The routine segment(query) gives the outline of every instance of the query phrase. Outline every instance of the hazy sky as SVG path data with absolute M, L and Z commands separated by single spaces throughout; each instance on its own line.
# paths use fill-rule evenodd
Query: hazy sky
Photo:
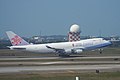
M 71 25 L 75 23 L 79 25 L 80 25 L 82 31 L 82 35 L 90 35 L 95 36 L 99 35 L 100 31 L 101 31 L 102 36 L 119 35 L 120 35 L 120 0 L 0 0 L 0 37 L 2 37 L 6 36 L 4 31 L 11 30 L 22 36 L 29 37 L 35 35 L 39 35 L 41 30 L 42 35 L 66 35 L 68 32 Z

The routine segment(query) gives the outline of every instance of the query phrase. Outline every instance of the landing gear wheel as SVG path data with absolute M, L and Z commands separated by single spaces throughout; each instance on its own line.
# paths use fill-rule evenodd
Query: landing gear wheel
M 102 54 L 102 50 L 101 48 L 99 53 Z
M 59 54 L 59 56 L 64 57 L 69 57 L 70 55 L 63 54 Z

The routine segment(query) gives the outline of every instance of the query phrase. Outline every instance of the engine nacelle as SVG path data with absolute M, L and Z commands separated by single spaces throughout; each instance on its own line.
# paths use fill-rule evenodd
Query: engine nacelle
M 78 54 L 84 51 L 82 49 L 78 49 L 74 51 L 76 52 L 74 53 Z
M 84 51 L 81 49 L 67 49 L 66 51 L 65 49 L 65 54 L 78 54 Z
M 65 49 L 65 54 L 72 54 L 73 52 L 73 50 L 71 49 L 67 49 L 66 51 Z

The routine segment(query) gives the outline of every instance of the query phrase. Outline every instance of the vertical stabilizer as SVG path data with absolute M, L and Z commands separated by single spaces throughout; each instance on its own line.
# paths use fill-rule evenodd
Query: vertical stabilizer
M 6 31 L 6 33 L 8 37 L 9 38 L 11 43 L 13 46 L 24 45 L 28 45 L 29 43 L 16 34 L 14 32 L 10 31 Z

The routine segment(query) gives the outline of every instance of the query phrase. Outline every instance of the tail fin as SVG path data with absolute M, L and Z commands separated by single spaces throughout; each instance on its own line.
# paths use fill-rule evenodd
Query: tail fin
M 13 46 L 24 45 L 28 45 L 29 43 L 16 34 L 14 32 L 10 31 L 6 31 L 6 33 L 8 37 L 9 38 L 11 43 Z

